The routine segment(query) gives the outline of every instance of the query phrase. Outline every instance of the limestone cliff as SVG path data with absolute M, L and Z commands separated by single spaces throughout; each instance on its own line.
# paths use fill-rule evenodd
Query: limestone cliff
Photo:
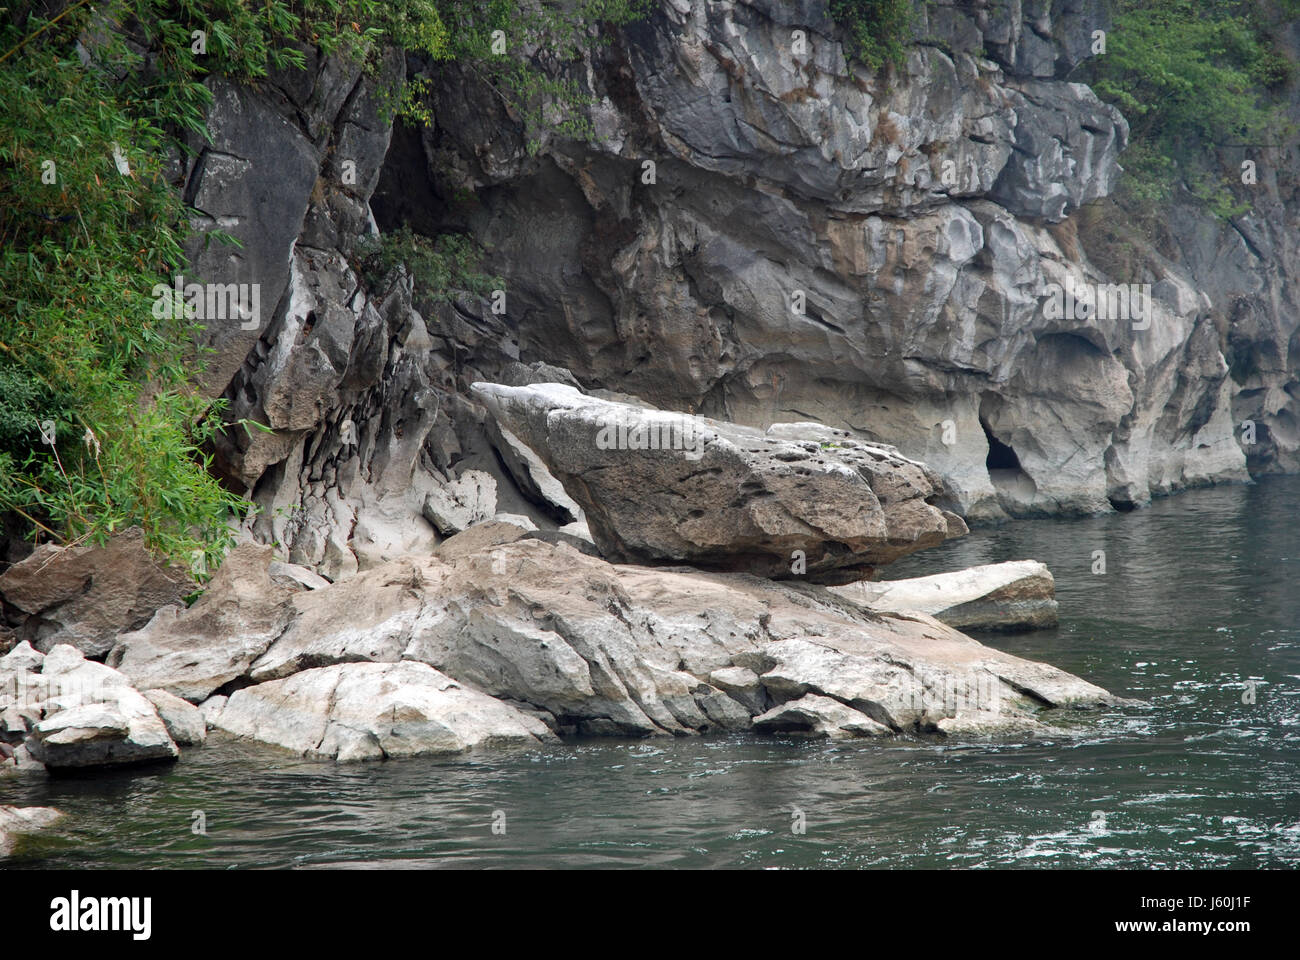
M 211 392 L 228 397 L 233 414 L 268 422 L 275 434 L 233 434 L 217 453 L 220 469 L 264 506 L 254 532 L 334 579 L 439 540 L 425 504 L 472 468 L 496 480 L 494 510 L 529 514 L 545 528 L 567 519 L 528 485 L 515 451 L 468 392 L 474 380 L 519 384 L 552 379 L 745 425 L 814 420 L 926 462 L 948 482 L 950 504 L 974 520 L 1124 508 L 1179 488 L 1297 467 L 1296 372 L 1289 350 L 1300 324 L 1293 144 L 1270 148 L 1253 211 L 1226 224 L 1181 201 L 1169 209 L 1169 241 L 1117 260 L 1103 241 L 1129 130 L 1123 117 L 1072 77 L 1105 19 L 1103 4 L 1083 0 L 930 3 L 904 66 L 877 74 L 847 59 L 821 0 L 662 0 L 646 20 L 620 31 L 569 71 L 591 94 L 592 143 L 545 137 L 534 146 L 491 88 L 458 68 L 391 59 L 385 70 L 428 77 L 433 126 L 421 130 L 385 121 L 375 83 L 326 61 L 255 91 L 219 86 L 211 119 L 215 143 L 176 174 L 177 183 L 211 221 L 249 239 L 242 250 L 197 254 L 204 278 L 263 282 L 263 318 L 257 329 L 212 328 Z M 425 232 L 464 229 L 490 249 L 488 269 L 504 278 L 505 314 L 469 295 L 438 305 L 420 300 L 402 275 L 369 290 L 347 263 L 359 235 L 405 223 Z M 1150 291 L 1146 315 L 1080 320 L 1049 307 L 1054 291 L 1111 285 Z M 1257 443 L 1244 446 L 1236 426 L 1253 420 Z

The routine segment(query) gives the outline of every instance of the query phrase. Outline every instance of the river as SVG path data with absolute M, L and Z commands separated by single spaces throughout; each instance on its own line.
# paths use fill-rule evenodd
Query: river
M 995 741 L 949 742 L 913 738 L 836 743 L 730 737 L 642 741 L 586 741 L 464 758 L 343 765 L 302 761 L 266 747 L 229 741 L 187 751 L 177 764 L 77 778 L 9 777 L 0 780 L 0 802 L 58 807 L 68 815 L 66 830 L 33 840 L 26 856 L 7 865 L 27 867 L 753 867 L 1283 867 L 1300 865 L 1300 477 L 1184 493 L 1135 512 L 1092 519 L 1025 521 L 982 530 L 889 568 L 889 579 L 1008 559 L 1037 558 L 1054 570 L 1061 610 L 1060 629 L 981 639 L 1009 652 L 1051 663 L 1149 705 L 1098 715 L 1070 734 Z M 1106 573 L 1093 573 L 1097 550 L 1105 551 Z

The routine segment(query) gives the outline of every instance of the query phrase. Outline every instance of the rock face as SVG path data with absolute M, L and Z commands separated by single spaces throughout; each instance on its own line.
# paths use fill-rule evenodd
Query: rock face
M 307 50 L 308 70 L 275 74 L 256 90 L 212 79 L 211 143 L 173 164 L 173 181 L 200 209 L 199 234 L 222 225 L 245 246 L 195 248 L 194 273 L 217 282 L 261 282 L 263 306 L 257 324 L 209 323 L 207 391 L 274 433 L 231 431 L 215 448 L 218 470 L 263 508 L 248 524 L 258 541 L 283 543 L 287 560 L 336 581 L 409 553 L 424 553 L 483 515 L 526 515 L 545 532 L 578 520 L 575 502 L 471 396 L 470 384 L 556 382 L 752 427 L 814 421 L 926 464 L 945 479 L 956 510 L 972 520 L 1127 508 L 1184 487 L 1300 467 L 1293 340 L 1300 323 L 1295 184 L 1284 148 L 1263 155 L 1277 173 L 1252 191 L 1253 213 L 1226 224 L 1181 201 L 1170 206 L 1171 235 L 1155 248 L 1112 243 L 1106 224 L 1126 215 L 1108 206 L 1129 134 L 1125 119 L 1074 79 L 1108 13 L 1092 0 L 924 4 L 906 63 L 884 76 L 848 60 L 824 2 L 658 0 L 643 21 L 615 32 L 572 70 L 591 98 L 592 144 L 526 131 L 488 83 L 454 65 L 386 57 L 376 78 Z M 373 283 L 355 273 L 357 238 L 407 224 L 427 234 L 458 230 L 491 249 L 485 268 L 503 277 L 507 312 L 468 292 L 428 301 L 401 270 Z M 1064 290 L 1149 285 L 1142 316 L 1077 319 L 1053 309 Z M 429 80 L 431 128 L 390 127 L 379 92 L 406 69 Z M 1250 419 L 1258 441 L 1243 446 L 1233 429 Z M 793 29 L 806 32 L 807 54 L 790 52 Z
M 912 611 L 928 614 L 953 627 L 964 630 L 1011 631 L 1039 629 L 1056 626 L 1058 621 L 1058 605 L 1055 599 L 1055 581 L 1047 567 L 1038 561 L 1026 560 L 983 565 L 954 572 L 901 580 L 857 583 L 832 589 L 837 593 L 877 611 L 903 612 Z
M 44 807 L 31 807 L 23 808 L 7 805 L 0 805 L 0 857 L 10 856 L 18 836 L 39 833 L 63 818 L 63 814 L 54 808 Z
M 478 746 L 533 745 L 555 737 L 541 721 L 506 704 L 459 684 L 423 663 L 351 663 L 306 670 L 289 677 L 236 691 L 213 720 L 218 729 L 282 746 L 309 757 L 342 761 L 460 753 Z
M 562 544 L 527 538 L 498 543 L 488 536 L 475 544 L 472 527 L 444 557 L 408 557 L 372 568 L 342 583 L 293 595 L 289 626 L 239 676 L 227 701 L 215 696 L 202 710 L 210 725 L 318 757 L 349 759 L 458 751 L 490 742 L 535 742 L 550 734 L 645 736 L 751 729 L 828 736 L 872 736 L 900 732 L 988 732 L 1039 725 L 1042 709 L 1115 702 L 1105 691 L 1059 670 L 992 650 L 923 614 L 874 614 L 815 585 L 764 580 L 741 574 L 611 564 Z M 246 639 L 236 635 L 227 640 L 233 649 L 248 649 Z
M 106 546 L 62 548 L 45 544 L 0 576 L 0 599 L 5 617 L 15 624 L 16 639 L 29 642 L 40 651 L 48 651 L 58 644 L 68 643 L 87 655 L 102 657 L 110 649 L 118 633 L 144 625 L 161 606 L 178 603 L 195 588 L 187 573 L 162 565 L 145 550 L 143 532 L 137 527 L 112 537 Z
M 554 383 L 515 387 L 477 382 L 472 391 L 507 428 L 535 451 L 583 509 L 593 538 L 605 557 L 622 562 L 680 562 L 771 577 L 806 576 L 811 582 L 846 583 L 867 576 L 878 566 L 967 531 L 962 520 L 933 504 L 943 493 L 942 481 L 932 472 L 888 447 L 865 443 L 815 424 L 784 424 L 767 432 L 590 397 L 569 386 Z

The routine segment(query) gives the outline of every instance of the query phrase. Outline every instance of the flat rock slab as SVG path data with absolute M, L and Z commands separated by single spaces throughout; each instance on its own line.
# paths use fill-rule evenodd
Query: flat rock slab
M 213 718 L 215 725 L 226 732 L 281 746 L 308 757 L 346 761 L 422 755 L 449 755 L 488 745 L 535 745 L 555 737 L 541 720 L 457 682 L 425 664 L 406 661 L 398 663 L 351 663 L 305 670 L 286 679 L 263 683 L 236 691 Z
M 498 543 L 466 537 L 467 552 L 448 550 L 447 557 L 409 557 L 382 565 L 324 589 L 295 595 L 291 625 L 249 667 L 240 681 L 257 684 L 236 691 L 219 711 L 203 708 L 211 723 L 228 728 L 251 701 L 294 686 L 272 686 L 329 666 L 417 662 L 479 694 L 515 705 L 559 734 L 646 736 L 752 729 L 756 717 L 808 695 L 832 699 L 891 732 L 988 732 L 1032 726 L 1045 708 L 1116 703 L 1105 690 L 1053 667 L 998 652 L 922 613 L 877 614 L 822 587 L 693 569 L 611 564 L 563 544 L 528 538 Z M 273 737 L 307 754 L 334 755 L 334 744 L 321 746 L 328 722 L 316 714 L 329 703 L 328 691 L 317 690 L 307 721 L 310 735 Z M 797 720 L 792 714 L 768 728 L 855 732 L 840 717 Z M 266 699 L 258 716 L 238 728 L 247 736 L 275 730 L 274 699 Z M 380 733 L 376 741 L 361 752 L 387 752 Z M 860 730 L 881 733 L 851 716 Z M 292 704 L 313 699 L 295 691 Z
M 996 631 L 1019 631 L 1055 627 L 1059 620 L 1053 575 L 1044 564 L 1032 559 L 977 566 L 962 570 L 917 578 L 889 581 L 860 582 L 831 588 L 834 592 L 877 611 L 903 612 L 912 611 L 928 614 L 957 629 Z
M 504 427 L 535 451 L 585 514 L 592 537 L 605 558 L 624 563 L 682 563 L 773 578 L 802 578 L 811 582 L 843 584 L 867 577 L 879 566 L 968 531 L 962 519 L 934 504 L 945 492 L 938 474 L 887 446 L 868 443 L 819 424 L 778 424 L 767 432 L 734 424 L 599 399 L 563 384 L 547 383 L 516 387 L 479 382 L 471 389 Z

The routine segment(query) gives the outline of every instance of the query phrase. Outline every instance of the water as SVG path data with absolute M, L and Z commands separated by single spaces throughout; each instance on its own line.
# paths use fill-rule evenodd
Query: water
M 1283 867 L 1300 865 L 1300 533 L 1295 526 L 1300 478 L 1189 492 L 1134 513 L 1081 521 L 1030 521 L 982 531 L 897 565 L 891 576 L 911 576 L 978 563 L 1030 557 L 1048 562 L 1057 579 L 1061 629 L 985 640 L 1010 652 L 1050 662 L 1126 696 L 1149 700 L 1152 710 L 1118 709 L 1087 727 L 1083 736 L 957 743 L 914 739 L 830 744 L 737 737 L 655 741 L 594 741 L 451 760 L 412 760 L 356 765 L 312 764 L 257 745 L 228 742 L 190 751 L 174 766 L 76 779 L 0 778 L 0 802 L 57 806 L 70 816 L 65 832 L 38 840 L 18 867 L 529 867 L 662 866 L 689 867 Z M 206 814 L 207 835 L 190 831 L 197 810 Z M 1105 550 L 1106 574 L 1093 574 L 1095 550 Z M 1255 681 L 1255 704 L 1241 701 L 1249 680 Z M 807 832 L 793 832 L 797 807 Z

